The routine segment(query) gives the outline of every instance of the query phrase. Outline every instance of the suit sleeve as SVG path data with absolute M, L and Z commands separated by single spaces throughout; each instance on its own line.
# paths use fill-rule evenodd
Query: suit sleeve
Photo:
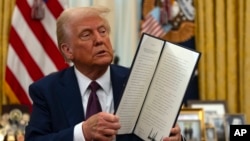
M 73 133 L 74 127 L 61 127 L 61 129 L 57 128 L 59 127 L 54 127 L 54 123 L 53 123 L 55 119 L 52 119 L 52 114 L 50 106 L 54 106 L 51 104 L 49 104 L 48 99 L 44 94 L 45 93 L 50 93 L 41 87 L 38 87 L 38 85 L 32 84 L 29 88 L 29 93 L 31 98 L 33 102 L 31 117 L 29 123 L 26 128 L 25 133 L 25 141 L 68 141 L 73 140 Z M 65 125 L 64 121 L 60 119 L 57 120 L 60 120 L 55 122 L 62 122 L 62 125 Z

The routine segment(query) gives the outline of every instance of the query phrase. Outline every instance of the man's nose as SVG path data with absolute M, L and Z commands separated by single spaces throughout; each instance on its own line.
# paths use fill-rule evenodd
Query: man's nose
M 103 39 L 103 36 L 101 34 L 101 32 L 100 34 L 97 30 L 94 34 L 94 41 L 97 43 L 102 43 Z

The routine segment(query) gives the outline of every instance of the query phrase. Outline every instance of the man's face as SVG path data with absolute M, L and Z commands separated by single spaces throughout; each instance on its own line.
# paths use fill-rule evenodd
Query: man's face
M 90 68 L 92 67 L 107 66 L 112 62 L 113 58 L 113 51 L 111 43 L 109 36 L 109 33 L 108 28 L 103 19 L 97 16 L 88 16 L 90 17 L 76 18 L 70 21 L 69 22 L 67 31 L 69 34 L 67 42 L 69 46 L 68 51 L 70 55 L 69 56 L 70 59 L 76 66 L 81 67 L 86 67 Z

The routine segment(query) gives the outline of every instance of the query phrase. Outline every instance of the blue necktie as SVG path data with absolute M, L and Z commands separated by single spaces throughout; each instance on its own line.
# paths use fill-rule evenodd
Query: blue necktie
M 100 88 L 99 84 L 95 81 L 92 81 L 90 85 L 89 86 L 91 90 L 91 92 L 89 96 L 87 107 L 86 115 L 86 119 L 87 119 L 91 116 L 97 113 L 102 111 L 102 110 L 97 94 L 96 96 L 96 91 Z

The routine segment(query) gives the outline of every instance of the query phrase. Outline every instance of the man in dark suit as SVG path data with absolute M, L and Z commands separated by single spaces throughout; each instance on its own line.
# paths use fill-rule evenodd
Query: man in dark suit
M 133 134 L 121 135 L 115 135 L 120 128 L 119 117 L 113 114 L 118 107 L 127 78 L 129 74 L 129 69 L 127 68 L 111 64 L 113 60 L 113 51 L 109 36 L 110 28 L 108 21 L 104 18 L 104 14 L 109 10 L 105 8 L 86 7 L 67 9 L 60 15 L 57 21 L 57 33 L 59 49 L 66 60 L 71 61 L 74 65 L 62 71 L 53 73 L 30 85 L 29 92 L 33 102 L 32 112 L 29 124 L 26 128 L 25 137 L 25 141 L 91 141 L 95 140 L 106 141 L 116 140 L 117 141 L 139 141 L 142 140 Z M 96 92 L 102 111 L 95 114 L 87 118 L 86 115 L 88 105 L 88 101 L 91 91 L 88 85 L 93 81 L 97 82 L 100 87 Z M 164 140 L 178 141 L 182 140 L 179 127 L 177 124 L 171 131 L 171 137 L 165 137 Z

